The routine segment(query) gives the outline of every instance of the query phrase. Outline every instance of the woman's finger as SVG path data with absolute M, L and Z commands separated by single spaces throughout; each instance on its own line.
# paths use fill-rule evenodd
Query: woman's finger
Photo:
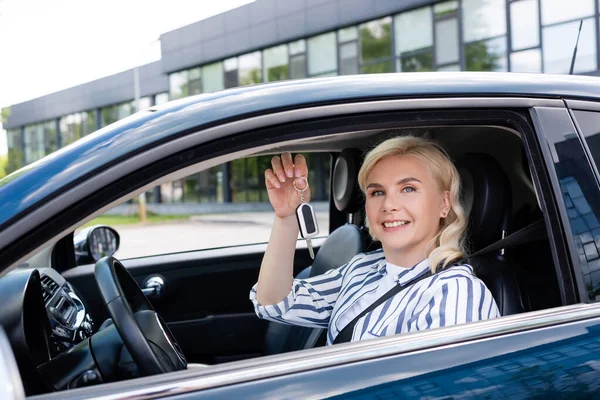
M 265 169 L 265 181 L 267 189 L 279 188 L 282 186 L 281 185 L 277 178 L 271 169 L 267 169 L 266 171 Z
M 305 157 L 301 154 L 297 154 L 295 157 L 294 162 L 294 175 L 297 177 L 307 177 L 308 175 L 308 170 Z
M 285 174 L 283 169 L 282 164 L 280 157 L 276 156 L 272 158 L 271 163 L 273 168 L 273 172 L 280 182 L 285 182 L 286 180 Z
M 283 152 L 285 153 L 282 153 L 281 158 L 283 164 L 283 168 L 285 173 L 288 178 L 292 178 L 294 175 L 294 167 L 292 159 L 291 153 L 287 152 Z

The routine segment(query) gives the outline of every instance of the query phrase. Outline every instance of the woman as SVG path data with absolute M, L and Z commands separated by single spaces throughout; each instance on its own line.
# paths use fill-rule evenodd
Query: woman
M 347 264 L 316 277 L 294 280 L 292 268 L 298 228 L 294 210 L 301 201 L 293 183 L 300 189 L 304 188 L 307 169 L 304 157 L 298 154 L 293 163 L 290 153 L 272 159 L 272 168 L 264 173 L 270 201 L 275 211 L 275 218 L 268 246 L 264 256 L 257 284 L 251 290 L 250 297 L 260 318 L 289 324 L 313 327 L 328 327 L 327 344 L 332 344 L 342 329 L 396 285 L 402 285 L 403 289 L 358 319 L 347 331 L 351 340 L 360 340 L 498 317 L 499 311 L 491 294 L 482 281 L 475 277 L 471 266 L 454 263 L 464 257 L 464 234 L 466 223 L 463 209 L 459 202 L 460 180 L 458 172 L 443 149 L 430 140 L 407 136 L 386 140 L 368 153 L 359 172 L 359 186 L 366 196 L 365 207 L 367 223 L 371 236 L 381 242 L 382 249 L 357 255 Z M 306 201 L 310 196 L 309 187 L 304 194 Z

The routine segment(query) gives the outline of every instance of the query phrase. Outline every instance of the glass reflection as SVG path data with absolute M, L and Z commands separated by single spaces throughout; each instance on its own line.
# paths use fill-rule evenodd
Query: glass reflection
M 320 35 L 308 39 L 308 72 L 309 76 L 315 76 L 337 71 L 336 37 L 335 32 L 331 32 Z
M 462 0 L 463 29 L 463 36 L 465 42 L 477 41 L 483 39 L 506 34 L 506 6 L 504 0 Z
M 435 4 L 433 7 L 433 11 L 435 15 L 436 19 L 443 18 L 450 16 L 454 16 L 458 9 L 458 0 L 453 0 Z
M 348 42 L 340 45 L 340 75 L 358 74 L 358 49 L 357 42 Z
M 240 87 L 241 86 L 260 83 L 262 82 L 261 51 L 255 52 L 240 56 L 238 59 L 238 78 Z
M 511 72 L 532 73 L 540 73 L 542 66 L 541 53 L 540 49 L 534 49 L 530 50 L 526 50 L 518 52 L 512 53 L 510 57 L 511 67 Z
M 436 29 L 435 33 L 436 43 L 436 64 L 439 65 L 458 62 L 459 58 L 458 24 L 458 21 L 455 17 L 450 19 L 447 19 L 436 22 Z
M 538 0 L 521 0 L 510 4 L 511 32 L 511 43 L 513 51 L 533 47 L 539 45 L 539 23 Z
M 432 11 L 430 7 L 426 7 L 420 9 L 400 14 L 395 17 L 395 37 L 396 53 L 399 57 L 397 67 L 397 71 L 410 72 L 433 71 L 433 56 L 432 52 L 433 40 L 433 28 Z M 420 27 L 416 31 L 415 27 Z
M 575 21 L 567 23 L 543 28 L 543 48 L 544 60 L 543 65 L 545 73 L 568 73 L 570 67 L 573 50 L 579 27 L 579 21 Z M 596 23 L 595 18 L 589 18 L 584 20 L 579 41 L 577 55 L 574 68 L 574 73 L 592 71 L 597 68 L 596 51 Z
M 5 171 L 7 174 L 11 173 L 24 166 L 23 141 L 22 143 L 21 130 L 19 129 L 8 129 L 7 132 L 8 163 L 5 166 Z
M 571 0 L 567 1 L 563 0 L 541 0 L 542 21 L 543 25 L 547 25 L 589 16 L 594 14 L 594 0 Z
M 224 61 L 224 71 L 225 88 L 230 88 L 238 86 L 238 65 L 237 58 L 231 58 Z
M 188 82 L 188 71 L 181 71 L 169 75 L 169 81 L 170 99 L 176 99 L 188 96 L 189 95 Z
M 224 79 L 223 65 L 220 61 L 212 64 L 206 65 L 202 67 L 203 87 L 203 92 L 213 92 L 221 90 L 225 88 Z
M 507 71 L 506 52 L 506 37 L 501 37 L 485 41 L 470 43 L 465 46 L 465 57 L 467 70 L 472 71 Z
M 263 57 L 264 55 L 264 73 L 266 82 L 270 82 L 289 79 L 288 54 L 288 45 L 281 45 L 264 50 Z
M 387 17 L 385 18 L 369 22 L 360 25 L 361 62 L 364 63 L 384 58 L 389 58 L 392 54 L 391 25 L 391 17 Z

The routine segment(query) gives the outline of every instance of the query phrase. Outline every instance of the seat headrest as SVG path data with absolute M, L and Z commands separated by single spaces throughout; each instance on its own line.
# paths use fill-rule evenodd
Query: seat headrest
M 362 152 L 359 149 L 349 149 L 342 150 L 335 163 L 332 178 L 332 195 L 335 206 L 339 211 L 347 213 L 355 213 L 361 209 L 363 196 L 358 184 L 358 173 L 360 169 Z
M 461 194 L 461 200 L 468 218 L 467 244 L 471 253 L 487 246 L 502 238 L 502 231 L 508 229 L 512 206 L 512 194 L 510 182 L 499 163 L 492 156 L 485 154 L 466 154 L 456 161 L 456 166 L 461 178 L 462 189 Z

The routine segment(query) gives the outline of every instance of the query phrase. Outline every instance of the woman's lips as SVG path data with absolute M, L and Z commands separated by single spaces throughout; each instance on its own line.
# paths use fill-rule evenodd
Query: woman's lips
M 406 221 L 388 221 L 390 222 L 385 222 L 381 224 L 382 228 L 385 232 L 393 232 L 401 230 L 405 228 L 409 225 L 410 225 L 410 222 Z

